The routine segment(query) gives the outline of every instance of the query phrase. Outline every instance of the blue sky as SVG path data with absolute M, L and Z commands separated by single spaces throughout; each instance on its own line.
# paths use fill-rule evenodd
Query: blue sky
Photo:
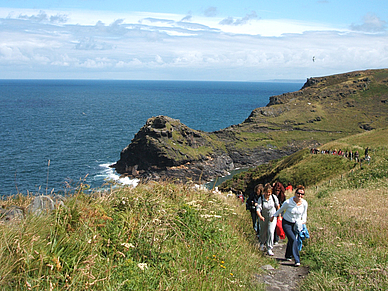
M 33 79 L 123 79 L 252 81 L 279 79 L 289 79 L 302 80 L 309 77 L 333 74 L 362 69 L 388 68 L 388 2 L 384 0 L 329 0 L 255 1 L 251 0 L 231 1 L 181 1 L 176 0 L 156 1 L 54 0 L 48 1 L 0 0 L 0 79 L 26 78 Z

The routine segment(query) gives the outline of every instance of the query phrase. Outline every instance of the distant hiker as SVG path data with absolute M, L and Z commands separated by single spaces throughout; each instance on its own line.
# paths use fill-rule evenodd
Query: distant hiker
M 369 148 L 368 146 L 365 150 L 365 159 L 366 159 L 369 153 Z
M 307 201 L 303 199 L 305 193 L 304 186 L 300 185 L 296 187 L 295 196 L 285 201 L 281 207 L 275 212 L 271 218 L 271 221 L 276 221 L 276 217 L 283 213 L 283 218 L 282 223 L 283 229 L 288 239 L 285 256 L 286 260 L 291 261 L 293 256 L 295 260 L 295 266 L 300 266 L 300 259 L 296 234 L 303 229 L 303 224 L 305 224 L 307 219 L 307 211 L 308 205 Z
M 244 203 L 244 199 L 245 199 L 243 194 L 241 190 L 240 189 L 236 195 L 237 198 L 241 200 L 242 203 Z
M 257 207 L 259 197 L 262 195 L 263 188 L 264 188 L 262 184 L 259 184 L 254 187 L 254 190 L 250 195 L 246 202 L 246 209 L 250 211 L 252 220 L 253 227 L 256 233 L 256 236 L 259 237 L 259 227 L 258 216 L 256 210 L 256 205 Z
M 277 197 L 279 201 L 280 205 L 281 206 L 286 199 L 285 193 L 285 189 L 282 183 L 280 182 L 276 182 L 273 187 L 273 195 L 274 193 Z
M 355 161 L 358 162 L 359 162 L 359 153 L 357 150 L 354 154 Z
M 292 193 L 293 188 L 290 182 L 289 182 L 287 187 L 284 189 L 287 191 L 291 191 Z
M 272 189 L 271 185 L 267 184 L 264 188 L 263 193 L 258 200 L 258 204 L 256 208 L 259 219 L 260 232 L 259 236 L 260 242 L 260 250 L 264 251 L 265 246 L 266 247 L 268 255 L 273 256 L 274 254 L 272 250 L 273 248 L 274 234 L 276 226 L 276 219 L 269 220 L 280 207 L 278 198 L 272 193 Z
M 276 195 L 279 201 L 279 205 L 281 206 L 286 199 L 285 193 L 285 189 L 282 183 L 280 182 L 276 182 L 274 185 L 273 190 L 273 194 Z M 279 240 L 279 236 L 277 234 L 275 230 L 274 237 L 274 242 L 275 246 L 277 244 Z

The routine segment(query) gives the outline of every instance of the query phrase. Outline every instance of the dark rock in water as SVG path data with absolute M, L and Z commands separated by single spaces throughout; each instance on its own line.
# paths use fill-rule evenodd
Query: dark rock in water
M 229 156 L 222 142 L 218 141 L 216 137 L 211 137 L 209 133 L 194 130 L 183 124 L 178 120 L 163 116 L 149 118 L 146 123 L 135 136 L 131 143 L 123 149 L 120 155 L 120 160 L 112 166 L 119 173 L 128 176 L 153 180 L 165 177 L 179 179 L 183 181 L 191 180 L 196 181 L 202 180 L 206 181 L 218 175 L 225 175 L 234 168 L 233 160 Z

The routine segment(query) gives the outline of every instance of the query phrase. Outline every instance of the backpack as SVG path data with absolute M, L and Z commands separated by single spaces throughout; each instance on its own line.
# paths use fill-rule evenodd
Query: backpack
M 274 197 L 274 194 L 271 194 L 271 196 L 273 200 L 275 207 L 276 209 L 276 201 Z M 262 211 L 263 209 L 263 205 L 264 195 L 261 195 L 261 201 Z

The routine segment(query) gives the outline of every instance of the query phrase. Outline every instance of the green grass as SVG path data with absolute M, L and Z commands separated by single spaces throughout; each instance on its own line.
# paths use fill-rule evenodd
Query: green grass
M 249 216 L 241 202 L 234 198 L 227 199 L 222 195 L 212 193 L 206 190 L 196 190 L 188 185 L 178 185 L 165 182 L 152 183 L 142 184 L 135 188 L 114 188 L 109 191 L 90 194 L 85 194 L 80 191 L 67 199 L 65 207 L 61 207 L 49 215 L 35 216 L 28 214 L 25 220 L 9 224 L 1 225 L 0 258 L 0 290 L 218 290 L 262 290 L 262 286 L 252 278 L 261 271 L 259 266 L 271 263 L 258 252 Z M 27 205 L 31 197 L 15 197 L 2 202 L 6 205 L 13 204 Z

